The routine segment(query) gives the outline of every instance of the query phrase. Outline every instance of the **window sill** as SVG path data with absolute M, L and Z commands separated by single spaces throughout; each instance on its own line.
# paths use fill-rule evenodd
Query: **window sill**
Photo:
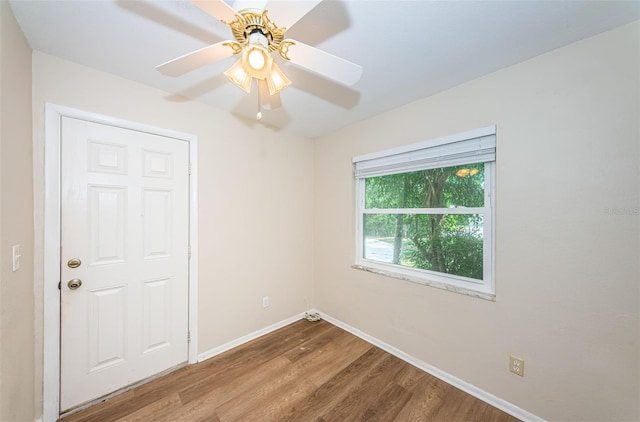
M 482 292 L 475 290 L 427 279 L 415 277 L 408 275 L 363 265 L 352 265 L 351 268 L 398 279 L 416 283 L 444 290 L 477 298 L 495 302 L 496 298 L 495 294 Z

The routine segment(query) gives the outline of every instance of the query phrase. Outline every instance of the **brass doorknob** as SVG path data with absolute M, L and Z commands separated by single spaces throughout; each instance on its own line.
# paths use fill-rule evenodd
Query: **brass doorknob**
M 82 284 L 82 281 L 79 279 L 71 279 L 67 284 L 68 288 L 72 290 L 78 289 Z

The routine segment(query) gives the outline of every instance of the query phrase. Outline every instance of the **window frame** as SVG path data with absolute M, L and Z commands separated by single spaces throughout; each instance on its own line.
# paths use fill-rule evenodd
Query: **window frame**
M 486 128 L 479 129 L 445 137 L 353 158 L 355 181 L 355 248 L 356 256 L 354 268 L 387 276 L 490 300 L 495 300 L 495 218 L 494 214 L 495 204 L 495 143 L 494 144 L 494 158 L 487 161 L 469 159 L 470 162 L 445 163 L 441 165 L 432 165 L 428 168 L 441 168 L 464 164 L 485 163 L 484 207 L 428 208 L 365 209 L 365 184 L 367 178 L 376 177 L 382 174 L 358 176 L 358 163 L 375 160 L 381 162 L 392 161 L 397 168 L 388 174 L 408 173 L 418 170 L 407 163 L 406 169 L 402 169 L 403 164 L 402 157 L 413 157 L 416 153 L 434 151 L 434 147 L 446 150 L 448 145 L 491 135 L 495 141 L 496 129 L 494 125 Z M 365 214 L 480 214 L 483 218 L 483 280 L 478 280 L 460 276 L 415 268 L 364 258 L 365 247 L 364 218 Z

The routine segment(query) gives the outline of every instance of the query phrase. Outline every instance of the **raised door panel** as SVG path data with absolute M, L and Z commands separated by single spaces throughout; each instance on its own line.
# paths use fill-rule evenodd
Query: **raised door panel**
M 88 208 L 90 257 L 89 265 L 111 264 L 124 262 L 126 258 L 127 224 L 127 187 L 88 186 Z
M 169 257 L 171 253 L 172 215 L 172 192 L 167 190 L 159 190 L 145 189 L 143 192 L 143 216 L 144 214 L 143 232 L 144 258 L 147 259 Z
M 172 278 L 165 278 L 163 279 L 147 281 L 143 283 L 143 294 L 144 298 L 143 309 L 143 353 L 152 353 L 162 348 L 170 346 L 171 342 L 171 309 L 170 305 L 171 301 Z
M 126 360 L 127 337 L 125 328 L 127 324 L 126 299 L 126 286 L 122 285 L 93 291 L 89 295 L 88 325 L 89 345 L 89 372 L 93 372 L 106 369 L 112 366 L 120 364 Z

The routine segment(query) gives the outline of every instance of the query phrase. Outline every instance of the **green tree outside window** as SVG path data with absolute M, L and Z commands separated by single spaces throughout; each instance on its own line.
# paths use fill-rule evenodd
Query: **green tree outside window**
M 467 212 L 465 208 L 481 208 L 485 206 L 485 167 L 483 163 L 479 163 L 365 178 L 364 253 L 364 258 L 415 268 L 482 280 L 483 276 L 483 217 L 481 213 Z

